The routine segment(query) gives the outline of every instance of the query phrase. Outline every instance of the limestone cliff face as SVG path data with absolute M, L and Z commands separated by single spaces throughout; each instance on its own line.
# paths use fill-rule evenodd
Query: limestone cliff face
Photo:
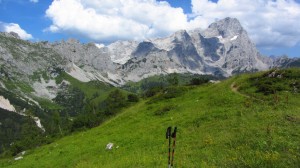
M 212 67 L 219 68 L 225 77 L 237 73 L 251 71 L 265 70 L 269 68 L 269 58 L 265 58 L 260 55 L 255 46 L 251 41 L 248 36 L 246 31 L 242 27 L 237 19 L 230 18 L 226 18 L 210 25 L 207 30 L 201 31 L 194 31 L 191 33 L 193 38 L 194 43 L 200 55 L 204 56 L 205 63 Z
M 139 80 L 141 77 L 157 73 L 166 73 L 177 72 L 181 73 L 188 72 L 202 74 L 209 74 L 225 76 L 231 76 L 232 74 L 244 72 L 264 70 L 268 69 L 272 63 L 271 59 L 267 57 L 263 57 L 258 51 L 237 19 L 230 18 L 226 18 L 212 24 L 205 30 L 195 30 L 188 32 L 182 30 L 175 33 L 169 37 L 149 40 L 141 42 L 134 46 L 129 47 L 132 53 L 123 58 L 123 65 L 121 70 L 125 78 L 129 76 L 135 76 L 131 78 L 127 78 L 127 80 Z M 123 45 L 119 45 L 120 50 L 124 50 Z M 148 67 L 144 69 L 143 67 Z
M 99 80 L 116 86 L 121 85 L 129 81 L 138 81 L 149 76 L 160 74 L 176 73 L 186 73 L 209 74 L 221 76 L 230 76 L 237 73 L 265 70 L 271 67 L 285 66 L 297 64 L 297 59 L 281 58 L 271 58 L 262 56 L 258 51 L 237 19 L 231 18 L 226 18 L 211 24 L 206 30 L 197 29 L 190 31 L 181 30 L 168 37 L 163 38 L 151 39 L 142 42 L 132 41 L 118 41 L 107 46 L 91 43 L 83 44 L 74 39 L 54 43 L 44 42 L 33 43 L 28 41 L 21 40 L 16 33 L 0 33 L 0 57 L 1 75 L 24 81 L 32 85 L 34 83 L 33 78 L 38 78 L 37 74 L 41 75 L 44 71 L 55 77 L 56 70 L 63 70 L 76 78 L 85 82 L 92 80 Z

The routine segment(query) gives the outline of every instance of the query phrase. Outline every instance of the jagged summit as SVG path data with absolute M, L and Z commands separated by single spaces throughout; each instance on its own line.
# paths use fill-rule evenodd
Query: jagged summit
M 180 41 L 186 41 L 190 40 L 190 37 L 186 30 L 180 30 L 176 32 L 170 37 L 173 37 L 175 40 Z
M 243 33 L 243 31 L 245 31 L 238 20 L 236 18 L 232 18 L 228 17 L 227 18 L 220 20 L 211 24 L 208 28 L 204 33 L 204 34 L 206 37 L 219 36 L 223 36 L 221 37 L 226 38 L 228 37 L 237 35 Z
M 0 33 L 0 64 L 7 69 L 7 74 L 23 74 L 19 79 L 30 81 L 29 76 L 34 74 L 35 72 L 48 71 L 57 67 L 61 68 L 73 75 L 80 80 L 85 78 L 84 82 L 91 80 L 98 80 L 115 85 L 121 85 L 129 81 L 138 81 L 149 76 L 172 73 L 186 73 L 209 74 L 221 76 L 228 76 L 238 73 L 252 71 L 265 70 L 275 65 L 274 60 L 268 57 L 263 57 L 257 50 L 238 20 L 234 18 L 226 18 L 211 24 L 206 30 L 197 29 L 192 31 L 180 30 L 176 32 L 168 37 L 153 39 L 141 42 L 133 41 L 118 41 L 109 45 L 91 44 L 93 43 L 83 44 L 74 39 L 53 43 L 48 43 L 40 42 L 36 43 L 26 42 L 20 39 L 16 40 L 11 40 L 14 34 L 4 33 Z M 76 69 L 70 73 L 67 68 L 72 65 Z
M 0 35 L 4 36 L 9 37 L 20 39 L 21 39 L 19 35 L 17 34 L 19 33 L 13 32 L 8 32 L 10 33 L 6 32 L 0 32 Z
M 49 132 L 43 135 L 56 134 L 53 124 L 58 126 L 56 133 L 69 132 L 72 124 L 84 128 L 88 122 L 92 125 L 104 120 L 102 113 L 110 112 L 112 106 L 106 102 L 116 93 L 111 85 L 119 87 L 131 81 L 135 82 L 148 77 L 161 74 L 180 73 L 207 74 L 225 77 L 238 73 L 268 69 L 273 66 L 281 66 L 286 67 L 300 65 L 300 59 L 294 60 L 287 58 L 282 59 L 263 57 L 259 53 L 245 31 L 236 19 L 227 18 L 211 25 L 208 29 L 199 31 L 199 29 L 192 31 L 179 30 L 168 37 L 146 40 L 142 42 L 132 41 L 120 41 L 107 45 L 91 43 L 84 44 L 75 39 L 65 40 L 53 43 L 44 41 L 38 42 L 25 41 L 19 38 L 17 34 L 11 33 L 0 33 L 0 108 L 4 109 L 4 114 L 10 111 L 17 114 L 26 121 L 31 117 L 40 129 L 30 133 L 34 137 L 39 132 Z M 25 124 L 20 118 L 14 122 L 8 119 L 3 128 L 8 128 L 12 125 L 22 132 L 27 130 L 34 131 L 32 125 Z M 149 79 L 139 84 L 127 85 L 129 90 L 137 86 L 143 88 L 149 88 L 163 84 Z M 10 129 L 4 137 L 8 137 L 7 146 L 15 139 L 23 139 L 10 134 Z M 57 121 L 67 122 L 62 130 Z M 1 118 L 0 125 L 7 119 Z M 27 137 L 23 144 L 28 144 Z M 42 139 L 37 139 L 39 145 Z

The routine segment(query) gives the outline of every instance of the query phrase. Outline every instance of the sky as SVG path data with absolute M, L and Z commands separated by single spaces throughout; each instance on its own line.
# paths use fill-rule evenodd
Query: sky
M 52 42 L 75 38 L 84 43 L 91 42 L 106 44 L 119 40 L 135 40 L 139 41 L 151 38 L 165 37 L 179 30 L 192 30 L 196 28 L 206 29 L 213 22 L 228 17 L 237 18 L 248 33 L 249 37 L 255 44 L 262 54 L 279 56 L 285 54 L 291 57 L 300 57 L 300 0 L 0 0 L 0 31 L 5 32 L 15 31 L 22 39 L 33 41 L 48 41 Z

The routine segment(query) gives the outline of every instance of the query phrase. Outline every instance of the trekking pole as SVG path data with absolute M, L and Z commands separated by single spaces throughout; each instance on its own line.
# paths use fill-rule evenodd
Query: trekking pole
M 170 160 L 171 146 L 171 133 L 172 129 L 173 128 L 169 127 L 167 129 L 166 135 L 166 139 L 169 139 L 169 143 L 168 148 L 169 152 L 168 150 L 168 167 L 170 168 L 171 167 Z
M 173 164 L 174 158 L 175 148 L 176 138 L 177 126 L 176 128 L 175 126 L 174 131 L 172 134 L 173 141 L 173 145 L 172 149 L 173 147 L 172 154 L 171 167 L 172 168 L 173 168 Z

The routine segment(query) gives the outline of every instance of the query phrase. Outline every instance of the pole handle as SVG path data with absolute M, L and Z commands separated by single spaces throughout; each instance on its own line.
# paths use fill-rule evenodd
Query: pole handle
M 166 139 L 168 139 L 171 135 L 172 128 L 170 127 L 168 127 L 166 133 Z

